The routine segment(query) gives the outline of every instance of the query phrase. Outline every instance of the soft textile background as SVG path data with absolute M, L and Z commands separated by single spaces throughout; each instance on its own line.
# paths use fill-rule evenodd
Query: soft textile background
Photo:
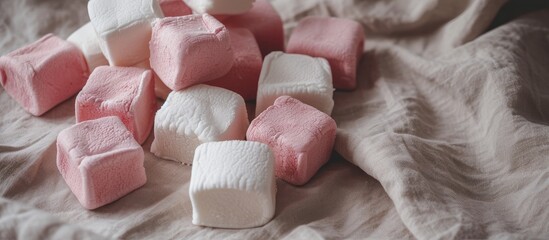
M 335 93 L 336 106 L 333 115 L 339 126 L 336 148 L 343 158 L 336 155 L 306 186 L 296 188 L 279 180 L 276 217 L 264 227 L 240 230 L 201 228 L 192 225 L 188 186 L 191 168 L 155 158 L 148 152 L 152 137 L 145 143 L 148 184 L 114 203 L 94 211 L 86 211 L 78 203 L 55 168 L 55 140 L 58 132 L 74 123 L 73 98 L 38 119 L 24 112 L 0 87 L 0 239 L 87 238 L 254 238 L 320 239 L 325 238 L 381 239 L 549 238 L 549 111 L 546 107 L 549 103 L 549 10 L 537 11 L 485 32 L 505 2 L 498 0 L 443 1 L 305 0 L 272 0 L 284 19 L 287 33 L 291 32 L 297 20 L 308 15 L 341 16 L 355 19 L 363 23 L 368 35 L 365 54 L 359 68 L 359 90 Z M 65 37 L 88 20 L 84 1 L 68 0 L 0 1 L 0 54 L 6 53 L 51 32 Z

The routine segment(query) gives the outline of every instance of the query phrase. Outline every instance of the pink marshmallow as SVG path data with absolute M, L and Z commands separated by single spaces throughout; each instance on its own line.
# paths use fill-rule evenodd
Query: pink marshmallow
M 183 1 L 184 0 L 158 0 L 163 13 L 165 17 L 172 17 L 188 15 L 192 14 L 192 9 L 186 5 Z
M 302 185 L 308 182 L 321 166 L 327 162 L 331 154 L 336 134 L 336 123 L 330 116 L 320 111 L 315 108 L 288 96 L 283 96 L 278 98 L 273 105 L 259 115 L 250 125 L 247 132 L 247 140 L 261 142 L 269 145 L 275 154 L 276 164 L 276 176 L 294 185 Z
M 88 82 L 76 98 L 76 121 L 81 122 L 108 116 L 118 116 L 140 144 L 146 140 L 153 126 L 154 116 L 156 109 L 156 100 L 154 90 L 154 81 L 152 71 L 134 67 L 117 67 L 103 66 L 95 69 L 91 75 Z
M 144 151 L 117 117 L 107 117 L 79 123 L 60 132 L 57 139 L 57 166 L 65 181 L 82 206 L 88 209 L 94 209 L 112 202 L 118 199 L 145 184 L 146 178 L 144 166 Z
M 150 42 L 151 53 L 150 62 L 152 68 L 164 83 L 172 90 L 178 90 L 219 78 L 229 72 L 233 65 L 234 59 L 229 33 L 225 26 L 208 14 L 202 15 L 191 15 L 173 18 L 164 18 L 159 20 L 154 24 L 152 39 Z
M 80 50 L 74 45 L 51 34 L 48 34 L 37 41 L 12 52 L 4 56 L 0 57 L 0 82 L 8 94 L 28 112 L 36 116 L 40 116 L 60 103 L 74 95 L 83 87 L 89 74 L 86 60 Z
M 294 30 L 287 45 L 287 52 L 309 55 L 315 57 L 321 57 L 327 59 L 331 67 L 333 78 L 333 84 L 336 89 L 351 90 L 356 88 L 356 78 L 357 66 L 362 55 L 364 42 L 364 31 L 362 27 L 358 22 L 347 19 L 328 17 L 307 17 L 299 22 L 298 26 Z
M 223 18 L 221 22 L 230 28 L 236 28 L 241 27 L 249 29 L 254 35 L 261 50 L 263 57 L 274 51 L 284 51 L 284 32 L 282 19 L 278 13 L 273 7 L 269 1 L 265 0 L 256 0 L 251 10 L 243 14 Z
M 256 97 L 258 86 L 259 77 L 261 72 L 262 64 L 262 56 L 254 36 L 250 31 L 244 28 L 235 28 L 233 29 L 229 29 L 232 47 L 235 59 L 233 67 L 226 75 L 218 79 L 206 83 L 206 84 L 224 88 L 235 92 L 241 95 L 246 100 L 254 100 Z

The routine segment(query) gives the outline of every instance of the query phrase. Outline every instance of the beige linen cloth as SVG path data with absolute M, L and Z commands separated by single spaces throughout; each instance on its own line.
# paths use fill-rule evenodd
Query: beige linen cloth
M 188 194 L 190 167 L 158 159 L 148 152 L 153 136 L 145 143 L 148 184 L 115 202 L 93 211 L 83 209 L 63 181 L 55 166 L 57 133 L 74 123 L 74 97 L 41 117 L 33 117 L 25 112 L 0 87 L 0 239 L 99 239 L 103 238 L 142 239 L 343 239 L 485 239 L 549 239 L 549 10 L 534 12 L 486 31 L 505 1 L 498 0 L 422 1 L 326 0 L 274 0 L 273 4 L 283 17 L 288 35 L 298 20 L 309 15 L 348 17 L 360 21 L 367 32 L 366 49 L 359 67 L 359 87 L 355 92 L 335 92 L 336 105 L 333 115 L 339 125 L 335 149 L 338 153 L 306 186 L 297 187 L 278 181 L 277 209 L 274 219 L 263 227 L 238 230 L 204 228 L 191 225 L 191 206 Z M 84 0 L 24 0 L 12 1 L 0 1 L 0 54 L 6 53 L 51 32 L 65 37 L 88 20 Z

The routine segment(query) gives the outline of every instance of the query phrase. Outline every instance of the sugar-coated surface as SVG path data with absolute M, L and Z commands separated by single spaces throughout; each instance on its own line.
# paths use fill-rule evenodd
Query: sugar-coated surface
M 268 107 L 273 104 L 278 97 L 285 95 L 291 96 L 322 111 L 330 116 L 334 105 L 333 98 L 332 74 L 328 63 L 325 59 L 319 58 L 315 58 L 298 54 L 288 54 L 280 52 L 273 52 L 264 59 L 259 82 L 255 114 L 257 116 Z
M 234 52 L 234 63 L 232 68 L 225 76 L 205 83 L 209 85 L 221 87 L 235 92 L 241 95 L 246 100 L 254 100 L 256 97 L 259 78 L 262 66 L 262 56 L 254 36 L 250 31 L 244 28 L 230 28 L 229 30 L 233 52 Z
M 297 185 L 304 185 L 317 172 L 319 168 L 327 162 L 331 154 L 336 134 L 336 123 L 331 117 L 320 111 L 291 97 L 286 96 L 282 96 L 275 101 L 274 105 L 270 107 L 253 120 L 247 132 L 247 140 L 252 141 L 258 141 L 269 145 L 273 151 L 276 157 L 276 176 L 290 183 Z
M 319 57 L 326 58 L 330 64 L 333 76 L 333 84 L 335 88 L 350 90 L 356 88 L 356 79 L 357 65 L 362 55 L 364 42 L 364 31 L 362 27 L 358 22 L 348 19 L 328 17 L 307 17 L 300 21 L 298 25 L 293 31 L 287 46 L 287 52 L 303 54 L 315 57 Z
M 184 1 L 182 0 L 158 0 L 161 8 L 165 17 L 171 17 L 182 16 L 192 14 L 192 9 L 186 5 Z
M 92 22 L 88 22 L 73 33 L 66 40 L 76 45 L 82 52 L 85 58 L 89 69 L 91 73 L 96 67 L 104 65 L 108 65 L 108 61 L 103 54 L 100 47 L 100 43 L 96 33 L 91 23 Z
M 143 150 L 123 124 L 117 117 L 108 117 L 79 123 L 60 132 L 57 139 L 57 166 L 65 181 L 82 206 L 88 209 L 94 209 L 112 202 L 145 184 L 146 180 L 145 170 L 143 166 L 144 156 Z
M 276 183 L 274 171 L 274 156 L 268 146 L 259 142 L 239 141 L 223 141 L 219 142 L 204 143 L 197 148 L 194 157 L 189 192 L 193 208 L 193 224 L 212 227 L 233 228 L 245 228 L 261 226 L 268 222 L 273 216 L 275 211 L 276 191 Z
M 202 143 L 211 141 L 232 140 L 244 140 L 249 123 L 245 103 L 241 96 L 231 91 L 217 87 L 205 85 L 198 85 L 183 90 L 171 92 L 159 111 L 156 114 L 154 126 L 154 134 L 155 138 L 151 147 L 151 152 L 160 157 L 180 162 L 188 163 L 192 162 L 195 148 Z
M 229 33 L 225 26 L 208 14 L 201 15 L 189 15 L 180 17 L 166 18 L 160 19 L 154 23 L 152 39 L 150 43 L 151 56 L 150 61 L 151 66 L 166 86 L 173 90 L 178 90 L 219 78 L 229 72 L 233 65 L 234 59 Z
M 148 44 L 151 38 L 151 22 L 158 18 L 164 17 L 157 0 L 92 0 L 88 2 L 88 8 L 89 16 L 93 26 L 97 33 L 100 40 L 100 45 L 103 52 L 111 65 L 120 66 L 131 66 L 149 58 L 149 53 Z
M 80 50 L 75 45 L 50 34 L 48 34 L 35 42 L 0 57 L 0 82 L 5 90 L 20 106 L 33 115 L 40 116 L 60 103 L 74 95 L 84 86 L 89 73 L 86 61 Z
M 254 4 L 255 0 L 229 0 L 231 1 L 223 0 L 184 0 L 185 3 L 197 13 L 205 13 L 219 15 L 231 15 L 242 14 L 250 10 Z
M 284 51 L 284 32 L 283 23 L 281 17 L 268 0 L 256 0 L 251 10 L 245 13 L 228 17 L 221 19 L 221 22 L 230 28 L 237 28 L 241 27 L 249 29 L 254 35 L 257 41 L 263 56 L 265 56 L 271 52 L 276 51 Z
M 143 143 L 147 138 L 153 126 L 154 115 L 156 110 L 156 100 L 154 92 L 154 81 L 152 71 L 135 67 L 120 67 L 100 66 L 91 75 L 86 85 L 78 95 L 76 99 L 76 118 L 77 122 L 100 118 L 107 116 L 118 116 L 134 136 L 139 143 Z

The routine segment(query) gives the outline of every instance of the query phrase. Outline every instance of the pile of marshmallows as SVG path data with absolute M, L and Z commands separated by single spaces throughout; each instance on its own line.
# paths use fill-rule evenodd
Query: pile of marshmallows
M 154 127 L 154 140 L 150 149 L 155 156 L 193 165 L 190 189 L 194 224 L 213 227 L 243 228 L 263 225 L 274 216 L 276 193 L 276 177 L 295 185 L 305 184 L 330 157 L 336 134 L 336 123 L 331 117 L 334 89 L 353 90 L 356 86 L 356 69 L 363 50 L 364 32 L 358 23 L 346 19 L 311 17 L 303 19 L 294 30 L 285 53 L 282 20 L 267 0 L 90 0 L 87 7 L 91 21 L 71 35 L 66 41 L 50 34 L 31 44 L 0 57 L 0 80 L 6 92 L 31 114 L 39 116 L 77 93 L 75 108 L 77 124 L 62 131 L 57 138 L 57 166 L 71 190 L 85 208 L 94 209 L 114 201 L 145 184 L 144 152 L 141 146 Z M 256 117 L 250 124 L 245 101 L 256 101 Z M 157 112 L 156 97 L 167 99 Z

